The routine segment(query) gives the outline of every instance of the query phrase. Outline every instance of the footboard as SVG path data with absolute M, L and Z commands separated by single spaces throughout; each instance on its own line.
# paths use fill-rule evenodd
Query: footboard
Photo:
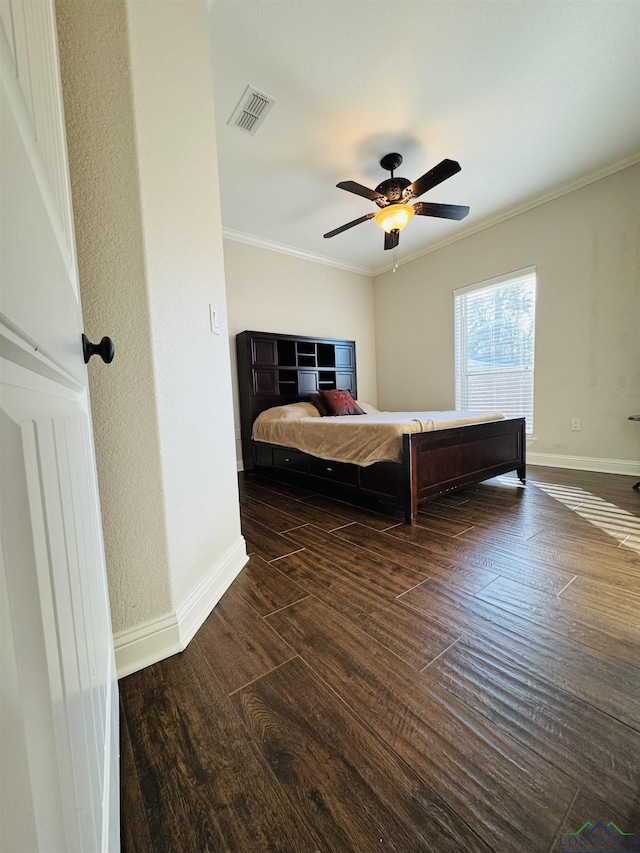
M 404 462 L 407 473 L 407 480 L 405 484 L 405 519 L 407 523 L 415 523 L 419 504 L 429 499 L 516 469 L 519 478 L 524 484 L 526 472 L 525 418 L 518 418 L 413 434 L 404 436 Z

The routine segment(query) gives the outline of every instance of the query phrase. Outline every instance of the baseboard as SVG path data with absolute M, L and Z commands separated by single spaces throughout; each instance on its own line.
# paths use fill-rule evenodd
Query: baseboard
M 118 679 L 133 673 L 183 650 L 180 644 L 180 638 L 176 614 L 172 613 L 143 623 L 114 635 L 114 642 L 116 661 L 116 670 Z
M 640 462 L 603 458 L 574 456 L 527 452 L 527 464 L 604 473 L 622 474 L 636 477 L 640 476 Z
M 185 648 L 238 574 L 247 563 L 246 543 L 242 535 L 233 546 L 178 607 L 176 612 L 181 644 Z
M 144 623 L 114 635 L 117 677 L 121 678 L 184 650 L 196 632 L 248 560 L 244 538 L 240 537 L 177 608 L 175 612 Z

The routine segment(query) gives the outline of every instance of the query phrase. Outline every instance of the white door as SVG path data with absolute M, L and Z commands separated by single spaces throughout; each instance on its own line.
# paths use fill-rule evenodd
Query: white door
M 117 850 L 119 846 L 118 771 L 118 701 L 85 366 L 81 346 L 82 321 L 79 301 L 53 0 L 0 0 L 1 120 L 0 247 L 0 595 L 2 684 L 0 779 L 0 850 L 49 852 Z M 90 369 L 110 369 L 94 356 Z

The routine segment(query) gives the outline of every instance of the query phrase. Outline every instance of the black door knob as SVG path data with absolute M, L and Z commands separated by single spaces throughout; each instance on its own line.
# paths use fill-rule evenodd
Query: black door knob
M 115 350 L 112 340 L 108 337 L 103 337 L 99 344 L 91 343 L 86 336 L 82 333 L 82 339 L 84 359 L 84 363 L 87 364 L 89 360 L 93 355 L 98 354 L 102 359 L 107 364 L 112 362 L 115 354 Z

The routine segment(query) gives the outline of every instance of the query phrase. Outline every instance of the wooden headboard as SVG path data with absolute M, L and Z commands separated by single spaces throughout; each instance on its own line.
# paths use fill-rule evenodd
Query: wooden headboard
M 253 449 L 251 438 L 253 422 L 262 411 L 271 407 L 306 400 L 314 392 L 333 389 L 348 390 L 357 398 L 355 341 L 251 331 L 244 331 L 236 336 L 241 429 L 244 470 L 252 470 L 254 463 Z

